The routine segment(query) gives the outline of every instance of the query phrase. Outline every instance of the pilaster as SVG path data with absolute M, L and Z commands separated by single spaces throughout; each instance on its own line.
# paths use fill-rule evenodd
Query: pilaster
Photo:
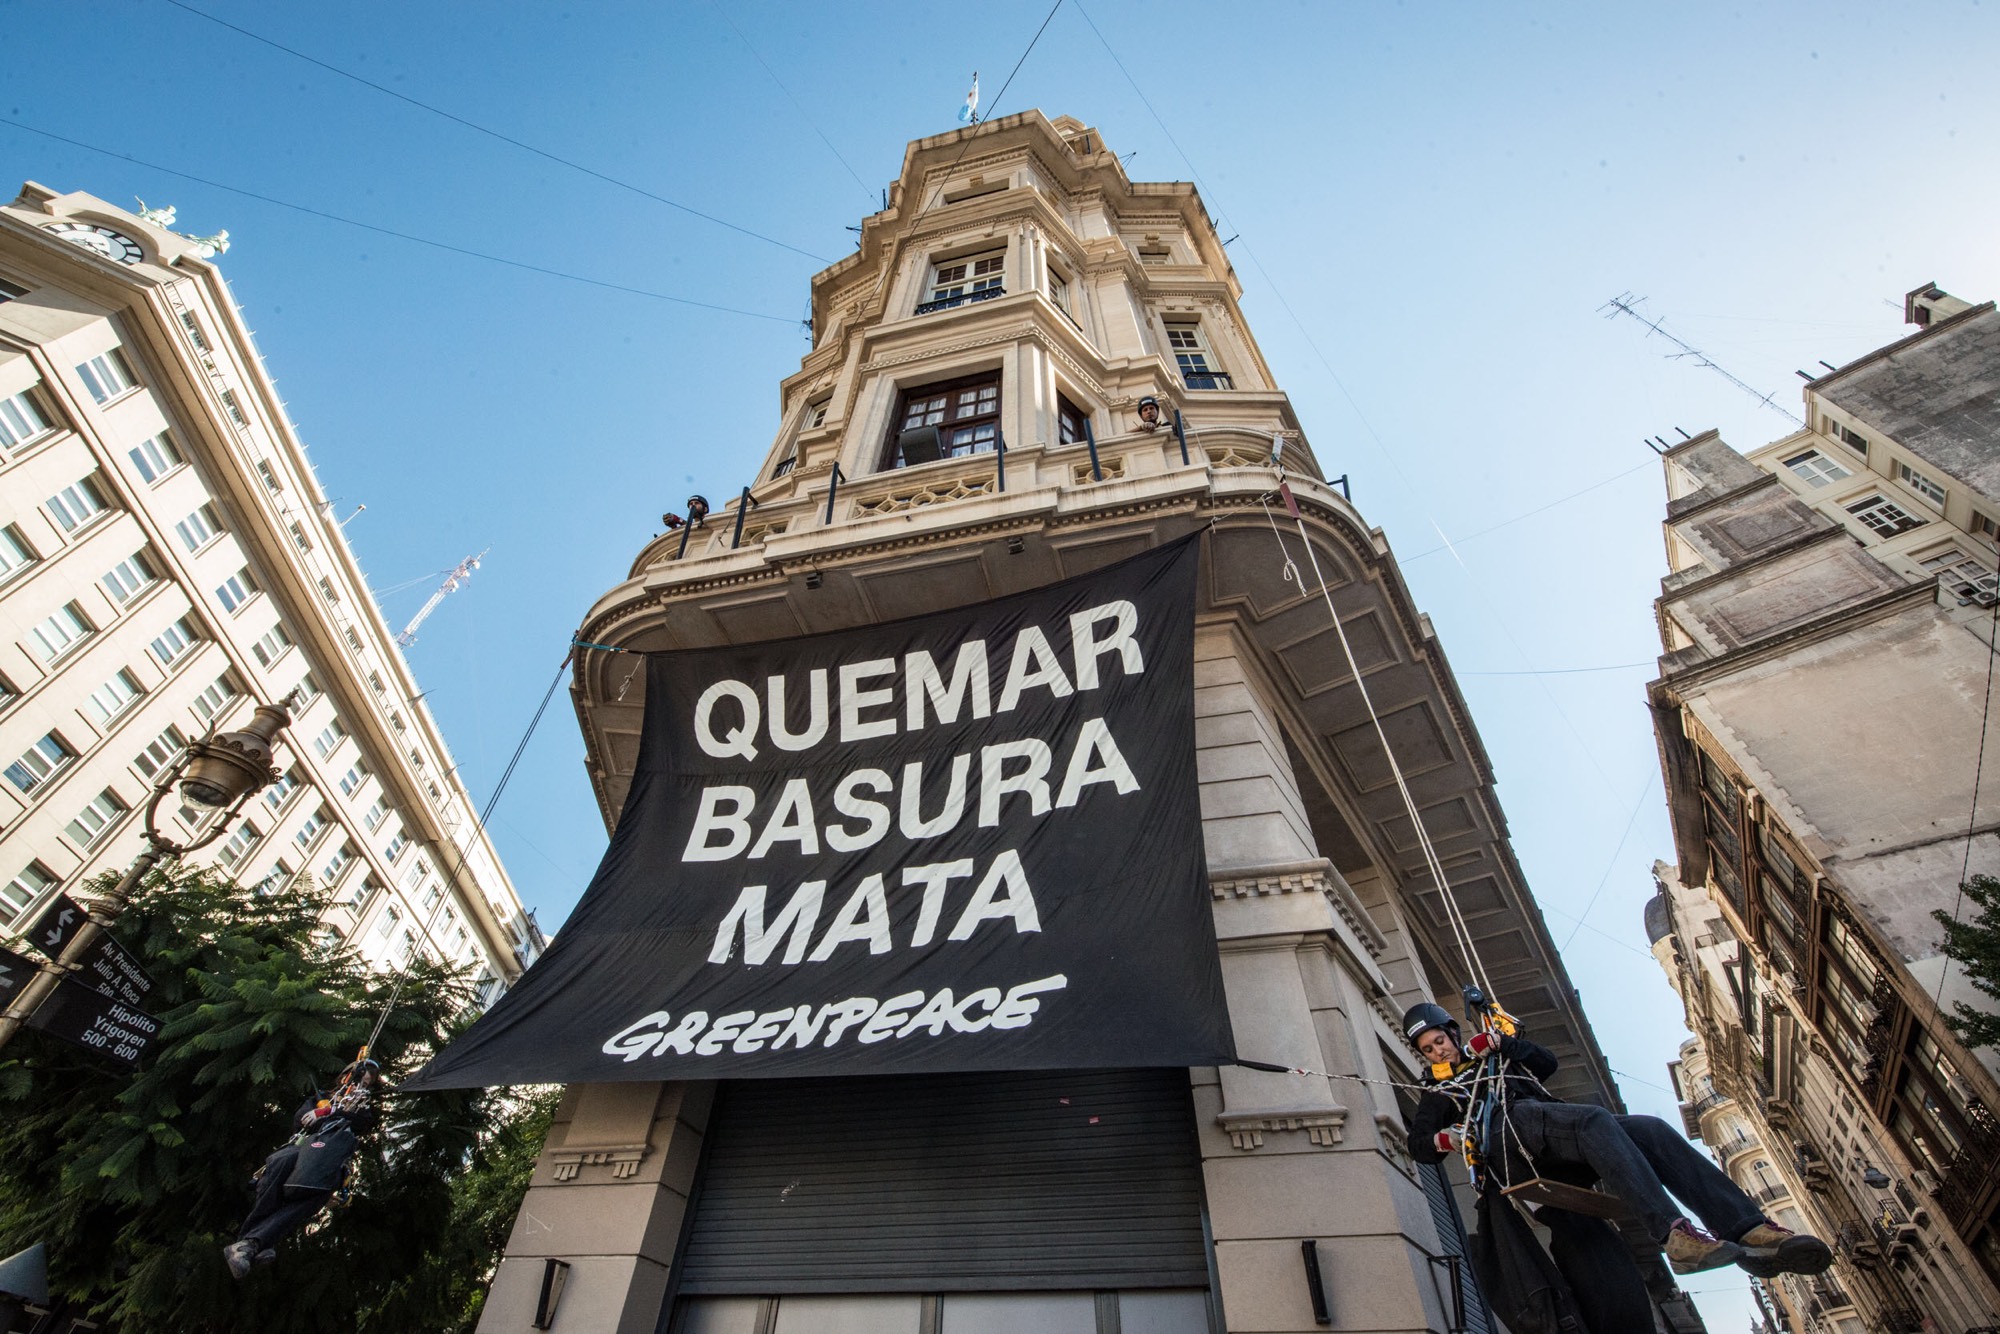
M 1231 1331 L 1428 1330 L 1445 1326 L 1444 1302 L 1427 1257 L 1440 1251 L 1425 1201 L 1401 1148 L 1400 1122 L 1389 1089 L 1380 1084 L 1225 1067 L 1196 1073 L 1194 1092 L 1222 1304 Z M 1243 646 L 1225 629 L 1204 629 L 1196 643 L 1197 760 L 1217 931 L 1236 1050 L 1247 1059 L 1375 1080 L 1391 1077 L 1378 1036 L 1391 985 L 1376 960 L 1387 944 L 1340 873 L 1319 855 L 1274 711 Z M 1316 1238 L 1332 1316 L 1331 1326 L 1316 1323 L 1299 1243 Z
M 558 1328 L 602 1334 L 655 1334 L 714 1092 L 711 1083 L 619 1083 L 571 1086 L 564 1094 L 479 1321 L 478 1334 L 513 1334 L 530 1328 L 547 1258 L 559 1258 L 572 1266 L 559 1310 Z

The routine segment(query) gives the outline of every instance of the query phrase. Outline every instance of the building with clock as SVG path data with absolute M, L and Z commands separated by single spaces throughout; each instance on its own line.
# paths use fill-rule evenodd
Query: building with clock
M 483 831 L 440 732 L 383 620 L 218 269 L 203 258 L 217 249 L 83 193 L 61 194 L 30 182 L 0 213 L 0 932 L 17 931 L 52 893 L 126 866 L 144 843 L 139 820 L 155 782 L 189 738 L 241 726 L 255 704 L 295 696 L 294 721 L 277 748 L 281 779 L 252 801 L 231 831 L 201 854 L 244 882 L 277 886 L 307 878 L 332 896 L 322 929 L 380 967 L 393 966 L 418 949 L 476 966 L 487 998 L 517 977 L 543 943 Z M 161 818 L 190 832 L 211 813 L 167 803 Z
M 1236 274 L 1193 186 L 1133 181 L 1093 128 L 1029 111 L 911 143 L 883 211 L 863 219 L 857 250 L 811 280 L 811 352 L 777 385 L 783 424 L 747 487 L 755 508 L 720 507 L 701 528 L 659 536 L 581 619 L 580 640 L 635 651 L 750 644 L 917 617 L 1075 577 L 1189 534 L 1203 534 L 1193 707 L 1208 894 L 1238 1052 L 1281 1066 L 578 1084 L 567 1089 L 479 1325 L 486 1332 L 553 1326 L 628 1334 L 947 1334 L 1493 1330 L 1468 1270 L 1451 1177 L 1406 1155 L 1404 1121 L 1415 1060 L 1398 1029 L 1404 1007 L 1435 995 L 1455 1003 L 1468 978 L 1439 892 L 1321 595 L 1289 582 L 1267 508 L 1286 477 L 1345 632 L 1497 997 L 1563 1061 L 1557 1092 L 1617 1108 L 1619 1096 L 1509 843 L 1487 756 L 1437 637 L 1411 598 L 1390 547 L 1324 465 L 1243 317 Z M 648 681 L 631 656 L 579 654 L 573 686 L 594 790 L 610 826 L 632 786 Z M 1663 1330 L 1702 1327 L 1652 1251 L 1645 1270 Z

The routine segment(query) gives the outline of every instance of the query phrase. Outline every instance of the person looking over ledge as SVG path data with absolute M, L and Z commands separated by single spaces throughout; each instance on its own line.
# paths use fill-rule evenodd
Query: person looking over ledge
M 1462 1043 L 1459 1025 L 1442 1006 L 1426 1002 L 1411 1008 L 1402 1019 L 1406 1038 L 1429 1066 L 1423 1095 L 1411 1123 L 1407 1145 L 1413 1159 L 1430 1165 L 1461 1151 L 1477 1078 L 1490 1058 L 1497 1060 L 1502 1108 L 1494 1123 L 1504 1144 L 1486 1150 L 1506 1178 L 1521 1182 L 1535 1176 L 1534 1160 L 1584 1169 L 1636 1214 L 1678 1274 L 1692 1274 L 1734 1263 L 1756 1277 L 1824 1272 L 1833 1255 L 1824 1240 L 1776 1225 L 1714 1162 L 1658 1117 L 1615 1114 L 1597 1106 L 1557 1100 L 1542 1084 L 1559 1068 L 1556 1056 L 1526 1038 L 1481 1032 Z M 1707 1229 L 1696 1226 L 1673 1201 L 1683 1201 Z

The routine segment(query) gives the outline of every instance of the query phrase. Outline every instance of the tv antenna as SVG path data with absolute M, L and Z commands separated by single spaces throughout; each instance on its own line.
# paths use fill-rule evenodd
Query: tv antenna
M 468 557 L 451 570 L 396 638 L 396 645 L 406 648 L 415 641 L 417 630 L 449 594 L 457 590 L 480 565 L 485 555 L 490 551 L 490 547 Z
M 1665 329 L 1660 321 L 1643 315 L 1635 308 L 1647 298 L 1635 298 L 1629 291 L 1608 301 L 1598 309 L 1610 320 L 1621 314 L 1631 317 L 1678 348 L 1677 352 L 1666 354 L 1667 359 L 1692 358 L 1697 366 L 1714 371 L 1736 387 L 1755 399 L 1763 406 L 1783 416 L 1799 427 L 1805 427 L 1805 421 L 1796 414 L 1776 402 L 1774 394 L 1760 391 L 1718 364 L 1706 354 Z

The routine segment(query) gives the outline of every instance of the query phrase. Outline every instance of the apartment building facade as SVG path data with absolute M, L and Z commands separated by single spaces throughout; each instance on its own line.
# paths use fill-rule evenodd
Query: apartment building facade
M 1743 456 L 1710 431 L 1666 452 L 1668 573 L 1656 608 L 1665 652 L 1650 693 L 1676 842 L 1678 882 L 1714 900 L 1712 937 L 1728 956 L 1727 984 L 1689 996 L 1690 952 L 1679 984 L 1702 1042 L 1710 1086 L 1757 1126 L 1840 1238 L 1850 1293 L 1882 1330 L 1986 1328 L 2000 1309 L 1999 1056 L 1965 1049 L 1943 1020 L 1953 1003 L 1984 1001 L 1942 954 L 1932 910 L 1952 911 L 1962 874 L 2000 872 L 2000 799 L 1980 772 L 1978 742 L 1990 713 L 1996 519 L 2000 517 L 2000 315 L 1926 286 L 1910 294 L 1905 311 L 1921 331 L 1816 379 L 1805 390 L 1807 427 Z
M 783 424 L 745 494 L 695 528 L 663 531 L 583 618 L 579 638 L 617 651 L 580 654 L 573 685 L 591 780 L 609 826 L 632 788 L 648 685 L 640 652 L 782 640 L 918 617 L 1070 579 L 1190 534 L 1204 535 L 1195 640 L 1195 754 L 1213 921 L 1238 1051 L 1312 1075 L 1244 1067 L 571 1085 L 566 1092 L 480 1323 L 483 1331 L 521 1329 L 560 1290 L 559 1327 L 689 1334 L 850 1330 L 884 1334 L 1032 1330 L 1161 1334 L 1318 1330 L 1435 1331 L 1493 1328 L 1466 1269 L 1451 1178 L 1410 1161 L 1402 1144 L 1414 1059 L 1396 1027 L 1404 1006 L 1435 995 L 1456 1007 L 1467 970 L 1321 593 L 1287 581 L 1286 560 L 1307 561 L 1276 488 L 1287 478 L 1333 602 L 1499 999 L 1563 1060 L 1557 1090 L 1616 1107 L 1617 1093 L 1507 840 L 1490 767 L 1434 632 L 1412 602 L 1385 539 L 1326 474 L 1248 327 L 1228 257 L 1193 186 L 1132 181 L 1093 128 L 1029 111 L 910 144 L 884 210 L 863 220 L 856 252 L 812 280 L 812 350 L 779 387 Z M 1654 1254 L 1647 1274 L 1666 1330 L 1701 1328 Z M 1144 1222 L 1105 1223 L 1122 1198 Z
M 396 967 L 418 949 L 473 967 L 488 1000 L 518 976 L 543 943 L 481 827 L 443 739 L 385 622 L 218 269 L 192 240 L 97 198 L 28 184 L 0 213 L 0 767 L 0 932 L 20 931 L 49 896 L 126 866 L 144 845 L 143 814 L 153 788 L 187 740 L 241 725 L 255 705 L 291 697 L 293 720 L 276 747 L 280 779 L 251 801 L 228 834 L 198 853 L 242 882 L 275 888 L 308 877 L 332 896 L 320 930 L 380 968 Z M 186 841 L 213 814 L 167 801 L 160 809 L 168 837 Z

